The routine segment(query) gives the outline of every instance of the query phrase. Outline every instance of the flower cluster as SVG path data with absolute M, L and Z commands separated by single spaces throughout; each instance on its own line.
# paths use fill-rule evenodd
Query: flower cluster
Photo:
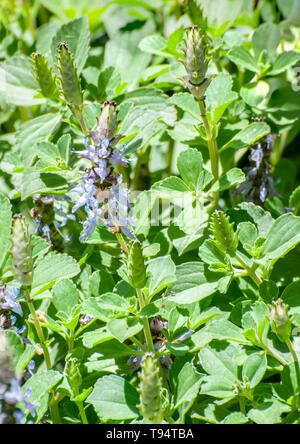
M 204 97 L 207 89 L 215 75 L 207 75 L 209 60 L 207 53 L 208 45 L 204 43 L 205 36 L 200 34 L 201 33 L 197 26 L 193 26 L 188 29 L 185 44 L 186 47 L 183 50 L 186 59 L 180 61 L 184 64 L 187 74 L 182 78 L 188 88 L 195 98 L 197 100 L 202 100 Z
M 248 171 L 247 179 L 236 191 L 234 195 L 242 194 L 246 200 L 254 203 L 257 205 L 261 205 L 266 201 L 267 197 L 273 197 L 277 194 L 274 188 L 274 181 L 271 172 L 272 166 L 269 161 L 269 158 L 272 152 L 274 145 L 274 139 L 277 137 L 271 134 L 266 136 L 258 142 L 251 149 L 251 153 L 249 159 L 252 167 Z
M 7 311 L 12 311 L 17 314 L 21 316 L 23 315 L 22 309 L 20 304 L 18 301 L 18 299 L 20 291 L 18 288 L 10 288 L 8 289 L 5 284 L 4 286 L 0 287 L 0 310 Z
M 133 228 L 133 222 L 128 215 L 128 211 L 131 207 L 129 202 L 130 198 L 130 191 L 123 183 L 124 179 L 122 175 L 116 171 L 115 167 L 119 165 L 126 167 L 130 161 L 124 155 L 126 148 L 124 144 L 123 150 L 118 150 L 115 146 L 124 136 L 115 134 L 118 125 L 116 105 L 114 102 L 105 102 L 98 122 L 97 131 L 91 131 L 89 136 L 85 138 L 85 151 L 74 152 L 82 158 L 88 159 L 91 163 L 91 168 L 84 172 L 82 176 L 82 182 L 70 191 L 79 195 L 71 213 L 75 213 L 83 207 L 87 218 L 82 222 L 83 226 L 83 232 L 80 240 L 84 241 L 94 232 L 98 219 L 104 220 L 106 225 L 110 226 L 114 230 L 122 229 L 126 236 L 133 237 L 129 228 Z
M 13 365 L 14 358 L 9 344 L 5 336 L 5 334 L 0 332 L 0 400 L 2 405 L 1 410 L 0 424 L 8 424 L 12 423 L 17 424 L 23 424 L 26 416 L 22 409 L 28 410 L 32 417 L 35 417 L 35 406 L 30 401 L 31 390 L 29 387 L 25 394 L 22 388 L 22 375 L 17 376 L 14 374 Z M 27 368 L 29 373 L 28 377 L 32 376 L 35 365 L 34 361 L 30 361 Z

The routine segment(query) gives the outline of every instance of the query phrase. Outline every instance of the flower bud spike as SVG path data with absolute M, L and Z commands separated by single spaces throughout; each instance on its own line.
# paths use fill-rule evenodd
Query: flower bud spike
M 211 232 L 214 238 L 216 243 L 221 250 L 225 251 L 232 256 L 235 256 L 237 250 L 238 244 L 238 233 L 234 231 L 233 227 L 234 223 L 230 224 L 229 217 L 225 215 L 222 211 L 217 211 L 212 215 L 211 224 Z
M 118 135 L 116 134 L 119 123 L 118 116 L 119 110 L 117 110 L 117 104 L 112 101 L 106 101 L 102 107 L 100 116 L 98 122 L 98 130 L 96 136 L 93 134 L 98 139 L 93 141 L 99 146 L 103 140 L 107 140 L 109 142 L 109 146 L 112 147 L 116 145 L 123 137 L 122 135 Z
M 273 302 L 270 313 L 270 318 L 271 326 L 273 333 L 275 333 L 281 342 L 289 342 L 292 330 L 292 319 L 288 315 L 288 309 L 289 309 L 288 305 L 284 304 L 280 298 L 277 302 Z
M 206 76 L 207 72 L 209 60 L 207 53 L 208 45 L 204 43 L 204 35 L 201 36 L 200 32 L 197 26 L 191 26 L 187 32 L 187 36 L 185 41 L 186 47 L 183 51 L 185 56 L 185 58 L 183 62 L 187 72 L 187 75 L 183 77 L 183 80 L 194 96 L 198 100 L 205 96 L 205 92 L 214 76 Z
M 40 90 L 44 97 L 51 99 L 58 102 L 60 96 L 58 87 L 56 81 L 56 76 L 53 75 L 50 67 L 49 67 L 47 59 L 40 52 L 32 53 L 32 61 L 34 74 Z
M 138 289 L 143 289 L 146 284 L 147 277 L 146 274 L 146 268 L 144 260 L 143 253 L 141 245 L 138 241 L 135 241 L 130 248 L 128 260 L 128 276 L 130 284 L 133 288 Z
M 79 78 L 76 70 L 75 63 L 67 43 L 63 42 L 59 44 L 57 49 L 58 55 L 58 66 L 60 73 L 60 77 L 62 92 L 67 103 L 70 107 L 81 108 L 83 104 L 83 96 L 82 92 Z
M 24 286 L 31 286 L 33 266 L 31 255 L 30 239 L 25 224 L 24 218 L 21 216 L 16 216 L 13 223 L 12 230 L 12 248 L 11 250 L 13 266 L 13 271 L 16 279 Z
M 141 382 L 139 387 L 140 399 L 140 403 L 139 407 L 141 415 L 148 421 L 153 424 L 159 424 L 162 422 L 163 418 L 161 401 L 161 397 L 162 381 L 159 375 L 159 365 L 157 360 L 152 353 L 146 353 L 141 372 L 140 377 Z

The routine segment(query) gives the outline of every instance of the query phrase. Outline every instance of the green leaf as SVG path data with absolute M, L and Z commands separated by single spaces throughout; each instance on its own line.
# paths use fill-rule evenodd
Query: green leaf
M 237 382 L 238 374 L 238 370 L 237 365 L 234 361 L 234 357 L 238 352 L 238 348 L 232 344 L 227 343 L 223 342 L 216 342 L 216 341 L 199 351 L 199 359 L 203 368 L 208 374 L 213 375 L 221 375 L 233 383 Z
M 243 367 L 242 376 L 244 381 L 250 383 L 250 388 L 252 389 L 258 385 L 262 380 L 264 376 L 267 369 L 267 362 L 266 355 L 263 351 L 262 353 L 254 353 L 248 357 Z
M 112 319 L 107 325 L 107 328 L 114 338 L 121 342 L 123 342 L 133 336 L 139 333 L 143 328 L 143 323 L 139 319 L 132 317 L 126 317 L 122 318 Z
M 254 248 L 255 246 L 255 242 L 258 237 L 258 233 L 255 225 L 250 222 L 241 222 L 238 227 L 238 232 L 239 240 L 243 246 L 243 247 L 247 252 L 251 252 Z
M 226 254 L 221 250 L 217 247 L 216 243 L 212 240 L 206 240 L 201 246 L 199 249 L 199 254 L 202 261 L 208 264 L 222 264 L 226 267 L 228 263 Z
M 167 51 L 163 51 L 167 49 L 167 40 L 162 36 L 158 34 L 153 34 L 142 39 L 138 46 L 140 50 L 141 50 L 147 53 L 157 55 L 164 57 L 170 57 L 170 55 Z
M 69 161 L 70 151 L 71 138 L 70 134 L 66 134 L 62 136 L 61 137 L 57 143 L 57 147 L 59 151 L 60 155 L 60 157 L 64 160 L 67 165 Z
M 259 108 L 263 107 L 264 102 L 268 99 L 268 97 L 270 90 L 270 85 L 266 82 L 262 80 L 252 83 L 248 83 L 241 88 L 240 93 L 242 98 L 248 105 Z
M 34 271 L 33 281 L 32 283 L 33 295 L 36 295 L 40 293 L 53 286 L 57 282 L 62 279 L 71 278 L 75 276 L 80 272 L 80 268 L 76 261 L 71 257 L 66 254 L 51 253 L 46 256 L 46 258 L 39 262 L 37 266 Z
M 172 103 L 173 103 L 181 109 L 189 114 L 196 119 L 196 120 L 201 121 L 201 116 L 199 106 L 194 98 L 191 94 L 187 93 L 179 93 L 174 95 L 173 95 L 171 99 Z
M 217 290 L 218 284 L 214 274 L 206 271 L 203 264 L 199 262 L 190 262 L 178 266 L 176 269 L 176 281 L 168 290 L 168 301 L 173 302 L 180 305 L 191 304 L 201 300 L 211 295 Z
M 54 370 L 50 370 L 46 371 L 39 371 L 35 374 L 23 385 L 22 390 L 25 394 L 30 387 L 31 393 L 28 398 L 32 404 L 38 404 L 45 396 L 64 376 L 59 372 Z
M 292 208 L 295 208 L 294 213 L 296 214 L 294 215 L 300 216 L 300 185 L 293 193 L 290 198 L 289 202 L 289 206 Z
M 270 127 L 265 123 L 252 123 L 242 130 L 237 134 L 228 142 L 220 149 L 220 153 L 229 148 L 238 149 L 244 148 L 253 144 L 260 139 L 266 135 L 270 133 Z
M 123 82 L 127 82 L 130 89 L 136 87 L 143 72 L 147 67 L 151 58 L 150 54 L 148 54 L 139 49 L 139 44 L 142 39 L 153 31 L 153 26 L 149 21 L 140 29 L 124 32 L 115 32 L 112 39 L 109 40 L 105 48 L 104 67 L 112 66 L 112 62 L 113 60 L 113 65 L 120 74 Z
M 260 70 L 255 59 L 252 55 L 245 47 L 241 46 L 236 46 L 232 48 L 228 54 L 229 59 L 234 62 L 237 66 L 241 66 L 251 71 L 258 73 L 260 73 Z
M 34 356 L 36 353 L 36 349 L 34 345 L 27 345 L 25 349 L 21 355 L 20 354 L 18 358 L 16 361 L 15 369 L 15 373 L 18 375 L 26 368 L 29 362 Z
M 286 51 L 284 52 L 279 54 L 273 65 L 271 69 L 267 74 L 270 75 L 277 75 L 285 71 L 292 66 L 294 66 L 299 61 L 300 57 L 300 53 L 296 51 Z
M 211 322 L 203 329 L 203 333 L 208 334 L 212 339 L 227 340 L 244 344 L 250 344 L 244 337 L 243 330 L 231 322 L 227 320 L 218 320 L 218 319 Z
M 152 191 L 157 192 L 157 194 L 156 198 L 160 197 L 161 198 L 170 199 L 178 197 L 182 197 L 182 193 L 188 192 L 189 190 L 188 186 L 183 182 L 180 178 L 171 176 L 165 179 L 159 182 L 158 182 L 152 187 Z
M 18 106 L 31 106 L 45 103 L 45 98 L 35 98 L 37 91 L 37 86 L 34 78 L 30 59 L 22 55 L 23 56 L 17 56 L 0 63 L 0 99 L 2 103 Z
M 1 220 L 0 227 L 0 271 L 4 261 L 6 257 L 10 242 L 10 237 L 12 218 L 11 206 L 9 200 L 4 196 L 0 193 L 0 222 Z
M 52 291 L 52 296 L 53 302 L 57 310 L 57 311 L 66 313 L 67 315 L 71 315 L 75 307 L 79 302 L 79 293 L 75 285 L 72 281 L 67 279 L 63 279 L 57 283 L 54 287 Z
M 51 44 L 52 59 L 54 63 L 56 60 L 56 55 L 57 45 L 62 42 L 66 42 L 70 49 L 75 61 L 78 73 L 80 74 L 85 65 L 88 56 L 89 48 L 89 29 L 88 20 L 86 16 L 84 16 L 68 22 L 64 24 L 59 28 L 54 37 Z
M 223 399 L 235 397 L 234 386 L 232 382 L 225 377 L 221 375 L 211 375 L 203 378 L 201 389 L 201 394 L 211 396 L 216 398 Z
M 22 200 L 24 200 L 28 197 L 34 194 L 38 194 L 42 193 L 47 194 L 64 194 L 69 188 L 68 179 L 75 179 L 72 172 L 64 174 L 60 173 L 60 174 L 53 172 L 42 172 L 38 171 L 35 167 L 28 167 L 24 169 L 22 177 L 22 185 L 21 190 Z
M 112 291 L 114 287 L 115 284 L 111 274 L 104 270 L 98 270 L 94 272 L 90 278 L 89 282 L 90 288 L 92 294 L 97 297 L 98 296 Z
M 261 384 L 255 388 L 254 397 L 255 407 L 249 410 L 247 416 L 256 424 L 268 425 L 272 424 L 276 424 L 282 421 L 281 415 L 290 411 L 290 406 L 285 402 L 281 402 L 273 391 L 271 384 Z
M 181 152 L 178 158 L 177 162 L 177 166 L 180 174 L 182 178 L 186 184 L 189 188 L 197 191 L 201 190 L 203 185 L 202 175 L 201 174 L 203 170 L 203 158 L 201 153 L 195 149 L 188 149 L 188 150 Z
M 267 236 L 266 242 L 262 251 L 262 258 L 268 260 L 275 261 L 281 257 L 285 256 L 288 252 L 292 250 L 300 241 L 300 217 L 297 217 L 291 214 L 285 214 L 277 219 L 272 226 Z
M 238 168 L 234 168 L 230 170 L 216 182 L 213 186 L 210 191 L 224 191 L 244 182 L 246 178 L 245 173 L 244 175 L 243 171 Z
M 189 403 L 190 406 L 193 403 L 199 392 L 202 376 L 201 374 L 197 372 L 193 365 L 188 361 L 183 367 L 179 374 L 178 373 L 177 381 L 174 404 L 175 402 L 175 408 L 177 408 L 184 403 Z
M 122 377 L 115 375 L 109 375 L 101 378 L 96 382 L 92 394 L 87 398 L 86 402 L 93 405 L 99 418 L 104 421 L 113 420 L 124 420 L 137 418 L 139 416 L 139 412 L 136 406 L 139 401 L 139 395 L 135 388 Z
M 279 45 L 281 40 L 281 36 L 280 29 L 278 25 L 273 23 L 264 23 L 256 29 L 253 35 L 252 39 L 252 43 L 256 59 L 259 60 L 262 52 L 266 50 L 269 59 L 276 53 L 276 50 Z
M 214 79 L 212 81 L 206 92 L 206 102 L 208 109 L 212 115 L 212 120 L 214 124 L 217 124 L 230 104 L 234 101 L 238 99 L 238 94 L 232 91 L 233 82 L 231 76 L 226 73 L 221 73 Z
M 176 268 L 170 256 L 165 256 L 163 257 L 159 257 L 150 261 L 147 268 L 147 273 L 149 277 L 145 292 L 149 298 L 148 303 L 151 298 L 171 284 L 176 280 L 175 274 Z
M 11 330 L 5 330 L 4 333 L 8 342 L 10 346 L 10 351 L 14 356 L 14 360 L 15 366 L 17 365 L 18 361 L 22 355 L 24 351 L 24 345 L 21 339 L 17 333 Z
M 19 128 L 16 134 L 16 142 L 21 152 L 29 149 L 36 143 L 48 140 L 58 125 L 61 119 L 61 117 L 59 113 L 54 114 L 50 113 L 35 118 L 29 121 L 22 124 Z
M 266 303 L 270 303 L 277 300 L 279 295 L 279 289 L 276 284 L 276 283 L 270 280 L 264 280 L 262 284 L 260 285 L 259 289 L 262 300 Z

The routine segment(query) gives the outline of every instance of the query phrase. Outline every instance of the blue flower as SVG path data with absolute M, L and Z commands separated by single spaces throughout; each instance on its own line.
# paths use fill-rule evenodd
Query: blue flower
M 23 312 L 20 304 L 17 300 L 19 296 L 20 292 L 20 288 L 13 288 L 7 289 L 6 285 L 2 287 L 0 287 L 0 309 L 5 310 L 13 311 L 15 313 L 21 316 L 23 316 Z
M 20 380 L 16 378 L 15 378 L 11 380 L 10 386 L 10 390 L 5 393 L 4 395 L 4 399 L 7 403 L 12 405 L 20 403 L 22 403 L 24 406 L 30 413 L 34 418 L 36 414 L 35 411 L 35 407 L 29 400 L 29 398 L 31 394 L 31 388 L 28 388 L 27 392 L 25 394 L 22 390 Z

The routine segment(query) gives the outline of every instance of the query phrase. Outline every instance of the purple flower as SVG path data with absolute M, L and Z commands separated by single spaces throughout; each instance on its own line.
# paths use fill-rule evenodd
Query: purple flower
M 129 160 L 125 157 L 122 155 L 125 153 L 126 149 L 126 145 L 124 143 L 123 150 L 114 149 L 111 156 L 110 157 L 110 161 L 111 165 L 120 165 L 127 166 L 127 165 L 129 162 Z
M 94 320 L 94 316 L 88 314 L 86 315 L 79 320 L 81 321 L 79 321 L 81 326 L 83 326 L 87 325 Z
M 20 304 L 17 300 L 19 296 L 20 290 L 20 289 L 14 287 L 14 288 L 7 289 L 7 288 L 7 286 L 0 287 L 0 309 L 5 310 L 9 310 L 20 315 L 21 316 L 23 316 L 23 312 Z
M 189 331 L 180 336 L 177 340 L 173 341 L 176 343 L 179 343 L 184 341 L 185 340 L 194 333 L 194 330 L 189 330 Z
M 35 407 L 29 400 L 29 398 L 31 394 L 31 388 L 28 388 L 27 392 L 25 394 L 22 390 L 20 380 L 16 378 L 15 378 L 11 380 L 10 389 L 10 390 L 5 393 L 4 396 L 4 400 L 9 404 L 13 405 L 19 403 L 23 403 L 26 409 L 30 412 L 33 417 L 35 417 Z

